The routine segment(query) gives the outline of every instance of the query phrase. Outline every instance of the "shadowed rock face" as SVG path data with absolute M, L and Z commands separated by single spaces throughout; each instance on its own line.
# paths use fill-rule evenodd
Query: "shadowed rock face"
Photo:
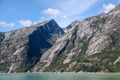
M 3 40 L 5 36 L 3 32 L 0 32 L 0 42 L 3 41 Z
M 120 10 L 116 10 L 118 11 L 113 11 L 109 13 L 96 16 L 89 18 L 88 18 L 85 20 L 84 21 L 70 24 L 74 26 L 63 36 L 59 39 L 57 41 L 50 49 L 43 54 L 39 62 L 35 67 L 33 70 L 34 71 L 41 71 L 60 72 L 77 72 L 82 71 L 95 72 L 99 71 L 110 72 L 120 72 L 119 64 L 120 62 L 117 62 L 118 61 L 120 55 L 119 51 L 120 52 L 120 29 Z M 116 61 L 117 63 L 118 64 L 113 65 Z M 106 65 L 107 64 L 109 65 Z
M 39 60 L 42 54 L 53 45 L 58 38 L 64 34 L 63 30 L 62 30 L 54 20 L 47 20 L 45 21 L 40 23 L 32 26 L 13 31 L 2 33 L 0 33 L 0 43 L 1 41 L 0 48 L 0 72 L 25 72 L 31 69 Z
M 51 46 L 52 48 L 52 46 L 58 38 L 64 34 L 63 30 L 60 28 L 54 20 L 51 20 L 51 21 L 44 25 L 40 27 L 36 30 L 30 35 L 29 36 L 29 40 L 28 45 L 29 47 L 27 51 L 27 59 L 25 59 L 25 63 L 22 65 L 26 64 L 29 65 L 28 68 L 25 66 L 23 67 L 26 67 L 25 71 L 31 70 L 29 69 L 31 68 L 38 62 L 40 58 L 46 50 L 50 48 Z

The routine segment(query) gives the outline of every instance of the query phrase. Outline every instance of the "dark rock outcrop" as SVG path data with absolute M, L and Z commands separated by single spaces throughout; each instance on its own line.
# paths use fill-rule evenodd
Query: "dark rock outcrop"
M 3 32 L 0 32 L 0 42 L 2 42 L 5 36 Z

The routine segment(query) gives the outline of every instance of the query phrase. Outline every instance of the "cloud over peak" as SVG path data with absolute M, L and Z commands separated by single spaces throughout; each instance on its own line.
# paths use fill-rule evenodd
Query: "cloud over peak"
M 55 16 L 61 13 L 60 12 L 58 9 L 49 8 L 42 11 L 44 12 L 42 13 L 50 15 Z
M 107 13 L 111 11 L 111 10 L 115 8 L 115 5 L 110 3 L 106 5 L 105 3 L 102 7 L 102 11 L 103 13 Z

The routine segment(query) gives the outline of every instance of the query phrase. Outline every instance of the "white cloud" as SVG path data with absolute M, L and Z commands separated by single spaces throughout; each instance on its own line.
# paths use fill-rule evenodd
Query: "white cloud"
M 59 13 L 60 15 L 60 11 L 57 9 L 49 8 L 45 10 L 43 10 L 44 15 L 45 14 L 48 14 L 54 16 L 58 15 Z
M 4 21 L 0 21 L 0 26 L 5 27 L 14 27 L 14 23 L 8 23 Z
M 48 6 L 53 8 L 49 8 L 42 11 L 42 13 L 45 13 L 41 15 L 46 17 L 45 18 L 45 19 L 52 18 L 53 18 L 58 22 L 60 26 L 66 26 L 72 22 L 72 21 L 80 19 L 82 17 L 84 17 L 82 16 L 87 14 L 85 12 L 89 11 L 89 9 L 93 7 L 98 1 L 99 0 L 90 0 L 92 1 L 88 0 L 60 0 L 54 1 L 54 2 L 50 0 Z M 63 20 L 64 18 L 64 22 Z
M 36 20 L 35 22 L 34 20 L 33 24 L 37 24 Z
M 21 20 L 17 22 L 19 23 L 23 26 L 31 26 L 32 24 L 33 23 L 29 20 Z
M 63 18 L 65 19 L 69 16 L 64 15 Z
M 41 17 L 41 19 L 45 19 L 45 17 Z
M 102 8 L 102 12 L 104 13 L 108 13 L 109 12 L 116 7 L 114 6 L 116 5 L 109 3 L 108 5 L 104 4 Z

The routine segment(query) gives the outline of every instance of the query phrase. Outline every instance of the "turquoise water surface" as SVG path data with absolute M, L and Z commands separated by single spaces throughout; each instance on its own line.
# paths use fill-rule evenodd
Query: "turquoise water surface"
M 114 73 L 18 73 L 14 74 L 0 74 L 0 80 L 120 80 L 120 74 L 116 73 L 112 74 Z

